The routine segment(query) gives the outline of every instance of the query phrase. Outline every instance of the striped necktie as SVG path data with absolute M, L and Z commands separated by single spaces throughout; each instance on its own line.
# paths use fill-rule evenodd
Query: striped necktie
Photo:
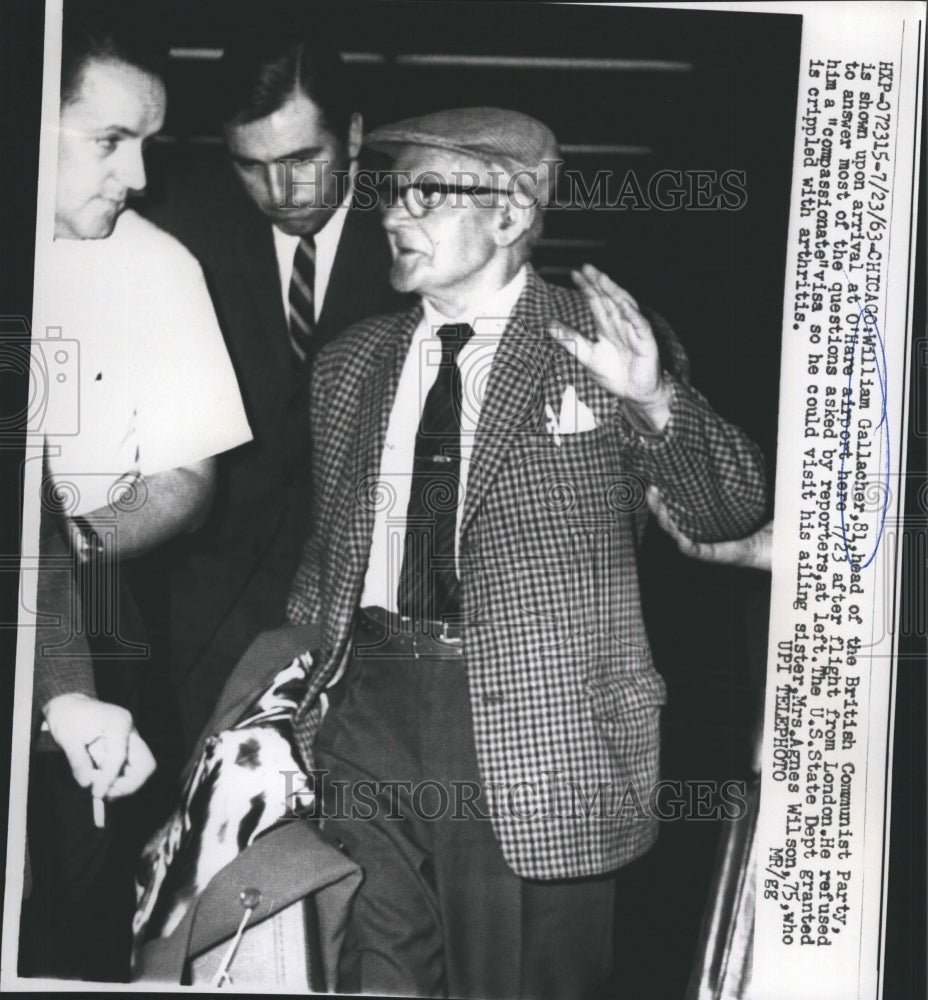
M 461 349 L 474 333 L 468 324 L 448 324 L 438 331 L 442 344 L 442 354 L 437 377 L 426 398 L 416 437 L 412 479 L 405 531 L 404 554 L 397 595 L 399 614 L 418 620 L 440 621 L 443 615 L 456 614 L 460 609 L 455 547 L 460 481 L 460 446 L 462 390 L 457 358 Z
M 289 291 L 290 321 L 291 342 L 301 361 L 305 361 L 313 354 L 315 326 L 314 295 L 315 265 L 315 252 L 314 236 L 302 237 L 296 249 Z

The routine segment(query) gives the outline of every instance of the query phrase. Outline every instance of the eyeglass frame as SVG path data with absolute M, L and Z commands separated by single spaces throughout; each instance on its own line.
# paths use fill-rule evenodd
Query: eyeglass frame
M 384 213 L 401 203 L 411 217 L 418 219 L 442 207 L 449 195 L 498 195 L 507 193 L 504 189 L 482 185 L 470 186 L 459 182 L 451 183 L 441 180 L 417 180 L 402 184 L 394 174 L 382 179 L 376 186 L 380 211 Z M 424 193 L 430 190 L 441 195 L 441 200 L 435 205 L 424 204 L 421 198 L 416 198 L 414 192 Z M 481 207 L 493 207 L 491 204 L 477 201 Z

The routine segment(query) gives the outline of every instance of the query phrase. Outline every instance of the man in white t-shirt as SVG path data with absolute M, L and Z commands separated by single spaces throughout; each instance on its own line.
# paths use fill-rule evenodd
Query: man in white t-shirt
M 61 355 L 78 361 L 50 382 L 46 415 L 46 468 L 38 610 L 60 624 L 38 630 L 34 680 L 35 717 L 44 720 L 36 749 L 60 748 L 66 755 L 36 753 L 31 771 L 29 839 L 34 877 L 33 896 L 25 913 L 20 972 L 76 978 L 119 978 L 127 974 L 129 925 L 113 923 L 131 889 L 127 868 L 114 882 L 110 839 L 104 802 L 135 793 L 149 778 L 156 764 L 127 707 L 102 691 L 127 691 L 122 675 L 102 682 L 100 671 L 129 651 L 144 655 L 144 645 L 130 643 L 124 622 L 134 612 L 119 564 L 201 524 L 212 498 L 215 455 L 251 439 L 236 380 L 198 263 L 177 241 L 125 207 L 128 197 L 146 186 L 142 145 L 162 127 L 166 97 L 156 58 L 134 24 L 93 24 L 74 3 L 65 11 L 54 244 L 39 255 L 40 279 L 34 326 L 49 335 L 49 350 L 58 358 L 52 337 L 61 337 Z

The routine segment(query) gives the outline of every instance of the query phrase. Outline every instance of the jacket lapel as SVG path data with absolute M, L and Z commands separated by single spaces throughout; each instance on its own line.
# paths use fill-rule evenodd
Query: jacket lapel
M 544 332 L 544 321 L 552 316 L 547 288 L 529 265 L 525 289 L 517 302 L 497 349 L 480 414 L 474 449 L 471 458 L 460 531 L 463 536 L 487 492 L 491 487 L 510 448 L 521 437 L 537 434 L 543 418 L 549 343 Z
M 293 356 L 288 334 L 288 320 L 283 305 L 280 276 L 271 225 L 249 202 L 244 208 L 242 215 L 242 226 L 234 228 L 237 235 L 237 255 L 240 276 L 244 285 L 250 289 L 259 328 L 265 332 L 264 336 L 255 340 L 265 357 L 271 357 L 276 367 L 289 373 L 293 366 Z
M 402 296 L 392 290 L 389 279 L 391 260 L 388 242 L 377 211 L 360 207 L 355 203 L 348 209 L 336 252 L 315 333 L 321 346 L 329 342 L 354 323 L 380 313 L 404 309 L 414 301 L 411 296 Z
M 422 317 L 421 304 L 413 308 L 395 316 L 389 329 L 369 353 L 367 363 L 359 374 L 358 411 L 356 446 L 348 487 L 353 491 L 350 501 L 355 512 L 351 533 L 352 555 L 352 571 L 358 578 L 358 598 L 369 559 L 381 463 L 388 425 L 402 370 L 415 331 Z

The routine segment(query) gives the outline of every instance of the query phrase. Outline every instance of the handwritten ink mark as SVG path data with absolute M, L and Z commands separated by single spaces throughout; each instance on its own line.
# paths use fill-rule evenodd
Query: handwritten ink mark
M 889 482 L 890 478 L 891 446 L 888 433 L 884 430 L 885 443 L 882 479 L 883 495 L 879 521 L 873 549 L 865 561 L 860 561 L 852 555 L 847 535 L 845 512 L 846 504 L 842 504 L 840 512 L 842 543 L 846 559 L 854 573 L 858 573 L 873 561 L 881 543 L 890 493 Z M 881 396 L 880 419 L 874 430 L 878 430 L 887 424 L 887 403 L 888 391 L 885 346 L 877 321 L 869 306 L 860 306 L 859 296 L 855 293 L 852 301 L 857 305 L 859 316 L 865 327 L 872 326 L 878 350 L 874 352 L 874 362 Z M 859 321 L 854 326 L 851 342 L 847 389 L 842 407 L 844 445 L 841 450 L 839 472 L 839 483 L 845 483 L 845 461 L 849 454 L 850 426 L 852 403 L 853 368 L 858 336 Z M 847 285 L 852 286 L 848 273 L 842 269 Z

